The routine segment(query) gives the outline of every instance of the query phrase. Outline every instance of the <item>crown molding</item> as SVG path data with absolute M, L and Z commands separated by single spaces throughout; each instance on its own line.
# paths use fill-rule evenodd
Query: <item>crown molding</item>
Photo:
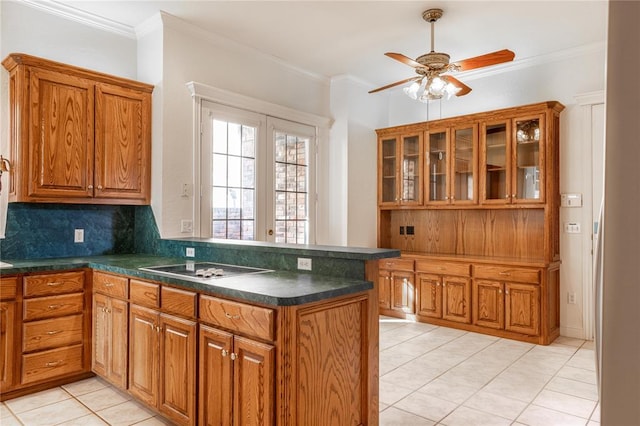
M 74 8 L 57 2 L 52 0 L 19 0 L 20 3 L 30 7 L 86 25 L 117 34 L 132 39 L 136 39 L 136 33 L 133 27 Z

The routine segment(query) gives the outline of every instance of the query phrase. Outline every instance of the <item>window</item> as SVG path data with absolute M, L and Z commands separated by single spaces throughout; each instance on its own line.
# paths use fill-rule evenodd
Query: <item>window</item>
M 313 223 L 315 200 L 314 164 L 315 158 L 315 128 L 301 124 L 203 101 L 201 115 L 202 124 L 200 179 L 202 190 L 200 204 L 200 236 L 205 237 L 245 240 L 261 240 L 282 243 L 309 244 L 314 242 Z

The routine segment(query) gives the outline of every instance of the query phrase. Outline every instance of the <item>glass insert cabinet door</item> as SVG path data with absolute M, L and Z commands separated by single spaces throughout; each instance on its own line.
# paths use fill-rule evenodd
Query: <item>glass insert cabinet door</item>
M 511 194 L 512 202 L 539 200 L 542 198 L 541 183 L 544 176 L 541 172 L 541 165 L 542 158 L 541 141 L 543 137 L 541 134 L 541 118 L 533 118 L 531 119 L 518 119 L 514 120 L 514 140 L 515 154 L 514 187 Z
M 509 153 L 508 144 L 509 138 L 510 122 L 502 122 L 498 123 L 491 123 L 483 125 L 483 171 L 484 175 L 483 196 L 484 201 L 493 202 L 508 203 L 510 198 L 510 183 L 509 185 L 510 172 L 508 168 L 509 164 Z
M 477 163 L 477 126 L 453 129 L 453 151 L 454 153 L 452 165 L 452 196 L 451 194 L 452 203 L 464 204 L 465 203 L 474 203 L 477 199 L 477 175 L 476 171 Z
M 418 205 L 422 203 L 422 185 L 423 177 L 422 154 L 422 145 L 423 141 L 422 134 L 418 134 L 386 137 L 382 138 L 379 143 L 380 154 L 379 159 L 379 204 L 384 205 Z
M 398 200 L 397 193 L 397 166 L 398 162 L 397 157 L 397 149 L 398 143 L 397 138 L 394 137 L 390 138 L 381 139 L 380 146 L 380 154 L 381 164 L 379 165 L 380 171 L 380 183 L 381 187 L 379 192 L 381 197 L 380 201 L 382 204 L 387 203 L 394 203 Z
M 419 135 L 413 135 L 411 136 L 406 136 L 402 138 L 402 150 L 401 191 L 402 197 L 401 201 L 406 204 L 421 203 L 422 197 L 422 177 L 421 156 L 420 154 L 422 141 Z
M 440 201 L 445 202 L 449 201 L 449 192 L 447 174 L 448 168 L 447 157 L 448 149 L 449 129 L 440 131 L 432 131 L 428 133 L 427 144 L 427 165 L 428 183 L 429 187 L 427 188 L 428 196 L 428 202 L 432 203 Z

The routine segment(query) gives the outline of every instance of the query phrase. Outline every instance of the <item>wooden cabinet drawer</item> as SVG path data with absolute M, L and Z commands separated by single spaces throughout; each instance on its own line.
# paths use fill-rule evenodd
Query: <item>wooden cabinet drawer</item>
M 53 296 L 24 300 L 23 320 L 27 321 L 47 318 L 64 316 L 83 312 L 84 304 L 83 293 L 78 293 L 69 295 Z
M 467 263 L 447 262 L 428 260 L 416 260 L 416 264 L 415 268 L 416 272 L 422 272 L 443 275 L 465 276 L 467 277 L 471 275 L 471 264 Z
M 160 305 L 160 287 L 158 284 L 132 279 L 129 280 L 129 289 L 130 301 L 139 305 L 154 308 L 158 308 Z
M 93 275 L 93 287 L 94 291 L 115 297 L 126 299 L 128 296 L 128 280 L 127 278 L 105 273 L 95 271 Z
M 259 307 L 237 302 L 230 301 L 209 296 L 200 295 L 200 319 L 208 324 L 215 325 L 238 332 L 268 340 L 274 340 L 274 311 L 271 309 Z
M 164 286 L 161 288 L 161 306 L 163 311 L 169 313 L 191 318 L 195 318 L 196 314 L 196 303 L 197 297 L 196 293 Z
M 35 382 L 42 381 L 83 371 L 83 346 L 80 344 L 73 346 L 39 352 L 22 356 L 22 375 L 21 380 L 22 384 L 27 384 Z
M 18 282 L 18 277 L 0 277 L 0 300 L 8 300 L 15 299 L 16 295 L 17 288 Z
M 23 277 L 24 289 L 24 297 L 44 296 L 49 295 L 68 293 L 83 291 L 84 285 L 84 271 L 27 276 Z
M 393 258 L 389 259 L 384 259 L 379 261 L 379 269 L 394 270 L 414 271 L 414 260 L 410 259 Z
M 502 281 L 534 283 L 540 283 L 540 273 L 538 269 L 533 269 L 513 267 L 501 265 L 474 265 L 474 277 L 498 281 Z
M 82 342 L 83 336 L 83 315 L 74 315 L 65 317 L 29 322 L 23 324 L 23 351 L 27 352 L 70 345 Z

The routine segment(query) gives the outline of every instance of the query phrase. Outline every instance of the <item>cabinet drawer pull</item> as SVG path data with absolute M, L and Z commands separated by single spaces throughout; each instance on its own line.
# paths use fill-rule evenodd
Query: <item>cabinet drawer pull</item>
M 59 286 L 65 284 L 62 282 L 49 282 L 48 281 L 47 286 L 51 286 L 51 287 L 55 286 Z
M 53 310 L 58 309 L 63 305 L 58 304 L 54 304 L 52 305 L 48 305 L 48 309 Z
M 232 315 L 226 312 L 225 313 L 225 317 L 229 319 L 237 320 L 240 319 L 240 315 Z
M 46 334 L 49 335 L 55 335 L 63 332 L 63 330 L 53 330 L 51 331 L 47 331 Z
M 115 285 L 112 283 L 108 282 L 103 285 L 108 288 L 110 287 L 112 287 Z
M 60 360 L 58 361 L 51 361 L 46 363 L 45 366 L 48 367 L 56 367 L 60 365 L 64 361 L 60 361 Z
M 499 275 L 505 276 L 509 276 L 512 274 L 508 272 L 500 272 Z

